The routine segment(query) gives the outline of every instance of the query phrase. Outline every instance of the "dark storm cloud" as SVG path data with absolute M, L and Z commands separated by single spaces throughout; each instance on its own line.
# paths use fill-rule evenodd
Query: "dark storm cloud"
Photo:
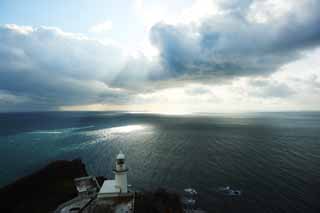
M 176 77 L 185 76 L 201 76 L 205 78 L 212 77 L 210 78 L 221 77 L 228 78 L 240 76 L 261 75 L 269 74 L 276 71 L 279 67 L 298 58 L 300 55 L 301 51 L 316 47 L 320 44 L 320 2 L 312 0 L 305 0 L 300 2 L 301 8 L 294 8 L 283 17 L 267 22 L 254 22 L 248 18 L 253 1 L 232 1 L 228 3 L 224 1 L 223 7 L 226 11 L 223 15 L 219 14 L 204 20 L 197 26 L 185 25 L 170 25 L 162 23 L 153 26 L 151 34 L 151 39 L 154 45 L 158 47 L 161 53 L 161 58 L 164 68 L 170 71 L 171 75 Z

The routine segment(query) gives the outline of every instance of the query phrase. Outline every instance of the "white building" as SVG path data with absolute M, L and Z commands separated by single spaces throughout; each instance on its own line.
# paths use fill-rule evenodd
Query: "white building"
M 129 194 L 128 191 L 127 175 L 128 169 L 126 168 L 125 161 L 125 155 L 120 151 L 116 158 L 116 165 L 113 171 L 114 171 L 115 175 L 115 179 L 113 180 L 105 180 L 98 194 L 98 198 L 109 198 L 113 197 L 126 196 Z

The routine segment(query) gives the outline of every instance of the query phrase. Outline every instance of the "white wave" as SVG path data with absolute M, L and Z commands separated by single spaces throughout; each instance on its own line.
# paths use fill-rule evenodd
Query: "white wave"
M 75 127 L 68 129 L 72 131 L 77 130 L 86 129 L 96 127 L 94 125 L 90 125 L 90 126 L 79 127 Z
M 34 132 L 29 132 L 29 134 L 60 134 L 64 132 L 61 131 L 32 131 Z
M 86 129 L 94 127 L 94 125 L 89 125 L 91 126 L 79 127 L 75 127 L 63 129 L 51 130 L 40 130 L 29 132 L 29 134 L 60 134 L 68 132 L 70 132 L 78 130 Z

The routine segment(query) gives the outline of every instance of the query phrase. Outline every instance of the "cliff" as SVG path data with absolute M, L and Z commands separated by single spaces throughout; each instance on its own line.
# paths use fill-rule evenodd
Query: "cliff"
M 28 176 L 22 178 L 0 189 L 0 212 L 13 213 L 29 212 L 36 213 L 41 213 L 53 211 L 59 204 L 71 199 L 77 195 L 76 189 L 74 186 L 73 179 L 77 177 L 86 176 L 87 174 L 84 164 L 78 159 L 71 161 L 56 161 L 50 164 L 36 172 Z

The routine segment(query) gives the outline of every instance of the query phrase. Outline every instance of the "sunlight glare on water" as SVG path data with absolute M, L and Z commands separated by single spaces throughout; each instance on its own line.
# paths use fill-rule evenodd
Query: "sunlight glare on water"
M 142 130 L 146 129 L 146 126 L 142 125 L 126 125 L 128 126 L 113 127 L 109 129 L 108 130 L 109 133 L 128 133 Z

